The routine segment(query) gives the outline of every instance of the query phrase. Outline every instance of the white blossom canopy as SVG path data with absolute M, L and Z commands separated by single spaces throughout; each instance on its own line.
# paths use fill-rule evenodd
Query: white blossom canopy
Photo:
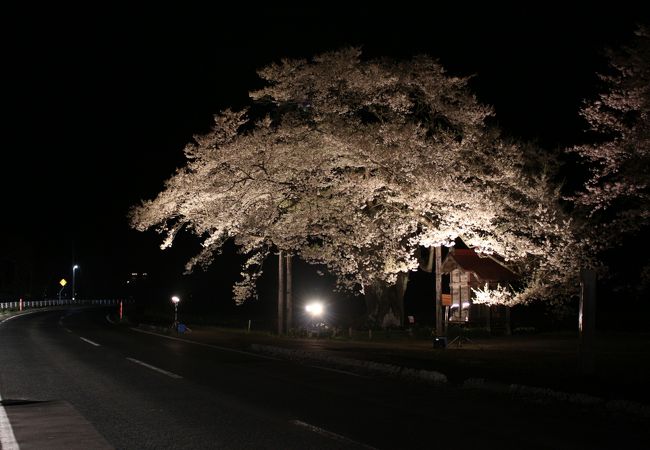
M 213 129 L 184 148 L 188 163 L 169 179 L 159 196 L 131 210 L 132 225 L 141 231 L 153 227 L 167 236 L 162 247 L 168 247 L 182 228 L 202 238 L 203 251 L 187 263 L 187 270 L 210 263 L 226 240 L 232 239 L 248 257 L 234 292 L 237 302 L 256 296 L 254 286 L 267 253 L 274 247 L 291 252 L 307 261 L 326 265 L 337 277 L 341 287 L 361 289 L 374 281 L 394 283 L 398 274 L 417 268 L 416 252 L 419 246 L 449 245 L 460 235 L 468 245 L 486 252 L 498 252 L 527 274 L 529 290 L 518 293 L 519 302 L 530 300 L 561 279 L 556 267 L 578 252 L 561 252 L 572 245 L 565 220 L 556 206 L 557 196 L 544 171 L 543 159 L 535 148 L 505 141 L 486 122 L 493 110 L 477 101 L 467 87 L 468 79 L 449 76 L 435 60 L 424 56 L 407 61 L 362 60 L 360 50 L 351 48 L 316 56 L 312 61 L 286 60 L 258 72 L 268 86 L 251 93 L 252 108 L 238 112 L 228 110 L 216 115 Z

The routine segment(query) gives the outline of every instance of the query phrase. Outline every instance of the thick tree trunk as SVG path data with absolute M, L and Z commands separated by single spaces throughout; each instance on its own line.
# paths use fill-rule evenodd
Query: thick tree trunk
M 403 273 L 398 275 L 398 280 L 394 285 L 390 285 L 382 281 L 377 281 L 364 287 L 367 312 L 369 324 L 373 326 L 389 327 L 394 326 L 403 326 L 404 322 L 404 296 L 408 279 L 408 274 Z

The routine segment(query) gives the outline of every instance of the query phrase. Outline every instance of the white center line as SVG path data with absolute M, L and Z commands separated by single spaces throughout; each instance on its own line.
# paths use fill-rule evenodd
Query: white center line
M 83 337 L 78 337 L 82 340 L 92 345 L 97 347 L 101 345 L 97 343 Z
M 179 379 L 184 378 L 181 376 L 173 373 L 159 368 L 148 364 L 139 360 L 133 358 L 127 357 L 126 359 L 135 363 L 141 365 L 150 369 L 156 371 L 172 378 Z
M 290 423 L 307 429 L 311 431 L 342 443 L 351 444 L 363 448 L 371 450 L 376 450 L 375 448 L 354 440 L 348 438 L 344 436 L 329 431 L 324 429 L 299 420 L 291 420 Z
M 2 404 L 2 398 L 0 395 L 0 448 L 3 450 L 19 450 L 19 446 L 16 440 L 10 423 L 6 414 L 6 412 Z

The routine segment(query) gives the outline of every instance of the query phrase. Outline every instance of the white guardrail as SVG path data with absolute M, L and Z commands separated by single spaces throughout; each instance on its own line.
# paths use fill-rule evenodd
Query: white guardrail
M 0 302 L 0 310 L 20 310 L 55 306 L 74 305 L 84 305 L 107 306 L 115 306 L 119 305 L 120 301 L 119 299 L 85 299 L 81 300 L 61 299 L 62 300 L 54 299 L 47 299 L 34 301 L 33 300 L 23 301 L 24 300 L 5 302 Z

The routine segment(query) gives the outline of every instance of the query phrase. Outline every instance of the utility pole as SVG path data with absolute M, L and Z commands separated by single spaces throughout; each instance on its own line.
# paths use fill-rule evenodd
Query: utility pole
M 278 282 L 278 303 L 277 307 L 278 317 L 278 335 L 283 335 L 284 315 L 284 308 L 285 286 L 285 279 L 284 275 L 285 263 L 284 252 L 280 249 L 278 255 L 279 255 Z

